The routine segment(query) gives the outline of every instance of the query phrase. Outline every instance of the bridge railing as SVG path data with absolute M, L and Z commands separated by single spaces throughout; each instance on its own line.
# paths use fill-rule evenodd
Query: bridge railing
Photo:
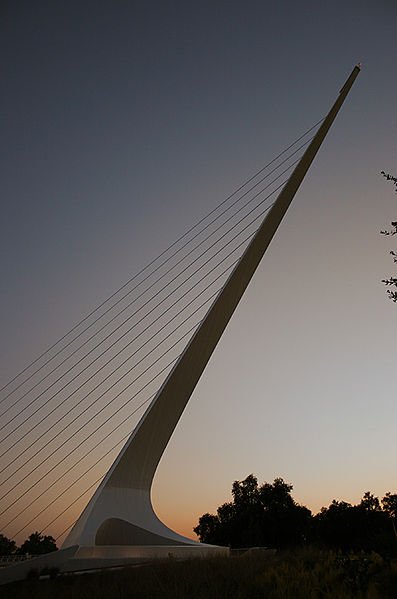
M 20 555 L 22 554 L 11 554 L 9 555 L 0 555 L 0 568 L 15 563 L 28 560 L 33 558 L 38 557 L 38 555 L 26 554 Z

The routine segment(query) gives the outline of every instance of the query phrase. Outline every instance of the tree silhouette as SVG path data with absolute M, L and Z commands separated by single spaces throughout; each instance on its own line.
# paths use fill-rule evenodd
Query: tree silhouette
M 0 534 L 0 555 L 9 555 L 14 553 L 16 549 L 16 545 L 14 541 L 10 540 L 5 536 L 2 534 Z
M 51 552 L 57 550 L 55 539 L 51 536 L 43 536 L 38 532 L 34 532 L 29 537 L 21 546 L 17 551 L 18 554 L 24 554 L 39 555 Z
M 389 556 L 397 554 L 397 494 L 387 493 L 381 501 L 369 491 L 365 492 L 360 502 L 356 506 L 344 501 L 333 500 L 328 508 L 323 507 L 316 516 L 312 516 L 309 509 L 296 503 L 291 495 L 293 487 L 281 478 L 275 478 L 273 483 L 266 482 L 259 487 L 256 476 L 251 474 L 242 481 L 234 481 L 232 488 L 232 501 L 225 503 L 218 507 L 216 515 L 207 513 L 201 516 L 194 530 L 202 542 L 235 548 L 254 547 L 259 546 L 280 549 L 306 544 L 312 544 L 327 548 L 345 551 L 373 551 Z
M 370 491 L 366 491 L 368 492 L 365 492 L 363 497 L 359 505 L 367 511 L 379 511 L 381 510 L 381 506 L 378 498 L 373 495 Z
M 389 492 L 383 497 L 382 501 L 382 505 L 385 512 L 389 514 L 389 516 L 395 519 L 397 519 L 397 494 L 392 494 Z
M 389 491 L 382 499 L 382 503 L 383 509 L 388 515 L 391 521 L 392 528 L 396 539 L 396 546 L 397 544 L 397 494 L 391 494 Z
M 314 518 L 313 539 L 316 543 L 331 548 L 346 551 L 353 550 L 376 551 L 383 554 L 394 553 L 397 548 L 390 522 L 390 516 L 381 506 L 379 499 L 367 490 L 358 506 L 343 501 L 339 502 L 334 499 L 328 508 L 323 507 Z M 391 499 L 390 503 L 394 505 Z
M 232 486 L 233 501 L 225 503 L 218 508 L 217 515 L 205 514 L 199 519 L 199 524 L 194 530 L 202 542 L 239 547 L 264 546 L 279 548 L 304 542 L 309 532 L 310 526 L 311 512 L 306 507 L 298 505 L 292 498 L 291 493 L 293 486 L 287 483 L 281 478 L 276 478 L 272 484 L 266 482 L 259 488 L 257 478 L 251 473 L 244 481 L 235 481 Z

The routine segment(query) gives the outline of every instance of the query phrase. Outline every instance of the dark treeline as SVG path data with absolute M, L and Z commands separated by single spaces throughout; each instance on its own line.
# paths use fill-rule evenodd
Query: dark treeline
M 20 547 L 17 547 L 15 542 L 2 534 L 0 534 L 0 555 L 27 555 L 25 554 L 34 555 L 40 555 L 54 551 L 57 549 L 55 539 L 51 536 L 43 536 L 38 531 L 29 536 Z
M 280 549 L 305 545 L 316 545 L 323 548 L 346 551 L 373 551 L 386 556 L 397 555 L 397 494 L 387 493 L 381 501 L 370 492 L 366 492 L 358 505 L 352 505 L 344 501 L 333 500 L 328 508 L 323 507 L 319 513 L 315 515 L 306 507 L 296 503 L 291 494 L 293 487 L 281 478 L 276 478 L 272 484 L 266 482 L 259 487 L 256 476 L 250 474 L 244 481 L 234 481 L 232 488 L 233 500 L 220 506 L 216 515 L 206 514 L 200 517 L 198 526 L 194 530 L 202 542 L 238 548 L 259 546 Z
M 384 556 L 397 556 L 397 494 L 388 493 L 380 500 L 368 491 L 356 506 L 344 501 L 333 500 L 329 507 L 324 507 L 314 516 L 308 508 L 295 502 L 291 493 L 294 486 L 277 477 L 272 484 L 266 482 L 259 487 L 256 476 L 250 474 L 244 481 L 234 481 L 232 488 L 232 501 L 225 503 L 218 508 L 216 515 L 207 513 L 200 517 L 198 525 L 194 529 L 201 542 L 234 548 L 255 547 L 266 547 L 278 549 L 284 549 L 307 545 L 315 545 L 321 548 L 335 550 L 376 552 Z M 38 555 L 58 549 L 52 536 L 44 536 L 35 531 L 20 547 L 0 533 L 0 555 L 21 554 Z

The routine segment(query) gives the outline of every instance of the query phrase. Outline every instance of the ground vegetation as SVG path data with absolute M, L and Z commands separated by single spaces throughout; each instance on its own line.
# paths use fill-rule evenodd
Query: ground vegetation
M 25 599 L 29 598 L 52 599 L 69 599 L 74 596 L 83 599 L 192 599 L 264 599 L 395 599 L 397 584 L 397 562 L 388 560 L 375 553 L 354 553 L 346 554 L 307 547 L 292 551 L 254 551 L 232 556 L 180 561 L 169 559 L 139 567 L 90 574 L 59 576 L 55 579 L 35 580 L 33 574 L 28 580 L 3 586 L 1 590 L 2 599 Z

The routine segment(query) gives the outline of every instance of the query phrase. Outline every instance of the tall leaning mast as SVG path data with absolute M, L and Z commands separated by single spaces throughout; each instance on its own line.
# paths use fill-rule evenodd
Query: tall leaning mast
M 264 220 L 194 334 L 92 497 L 65 540 L 61 550 L 36 559 L 46 565 L 60 565 L 63 570 L 74 570 L 136 562 L 156 557 L 197 555 L 208 552 L 227 552 L 228 549 L 199 543 L 178 534 L 167 527 L 158 519 L 152 507 L 150 494 L 153 478 L 161 457 L 178 422 L 213 352 L 307 172 L 361 69 L 359 63 L 352 71 L 331 109 Z M 23 567 L 34 567 L 26 562 L 7 568 L 7 580 L 23 577 Z M 1 572 L 0 583 L 6 580 Z
M 221 336 L 249 283 L 331 126 L 360 71 L 360 66 L 355 66 L 341 90 L 337 99 L 258 230 L 193 336 L 139 422 L 94 495 L 64 542 L 63 547 L 76 544 L 86 546 L 140 546 L 145 545 L 148 550 L 157 544 L 203 546 L 168 529 L 155 515 L 150 500 L 150 491 L 154 475 L 161 457 L 189 399 L 205 368 Z

